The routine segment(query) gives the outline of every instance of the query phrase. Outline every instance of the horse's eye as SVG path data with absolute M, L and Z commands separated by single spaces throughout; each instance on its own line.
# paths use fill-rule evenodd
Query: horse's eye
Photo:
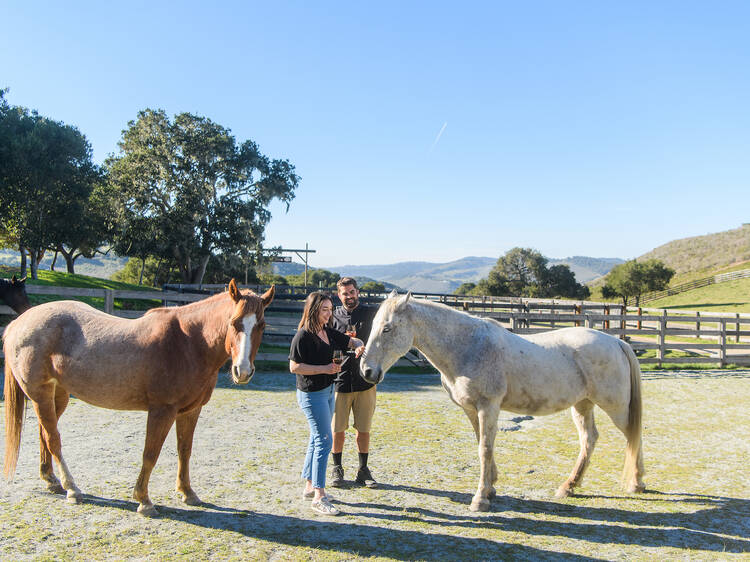
M 257 324 L 256 323 L 256 328 L 261 331 L 264 330 L 264 329 L 266 325 L 265 321 L 262 321 Z
M 391 331 L 391 326 L 389 325 L 385 325 L 382 330 L 383 334 L 384 333 Z

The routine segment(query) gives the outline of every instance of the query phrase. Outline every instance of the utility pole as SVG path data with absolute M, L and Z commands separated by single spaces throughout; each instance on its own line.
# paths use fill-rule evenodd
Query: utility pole
M 316 250 L 310 250 L 308 242 L 305 245 L 305 249 L 288 249 L 280 248 L 275 251 L 282 252 L 292 252 L 296 254 L 304 263 L 305 267 L 304 278 L 304 283 L 305 289 L 307 289 L 308 269 L 308 254 L 316 253 Z M 277 261 L 290 262 L 291 258 L 280 257 L 273 260 L 273 261 Z

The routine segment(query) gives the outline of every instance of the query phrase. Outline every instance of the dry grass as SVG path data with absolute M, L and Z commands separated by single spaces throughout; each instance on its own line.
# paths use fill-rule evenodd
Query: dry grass
M 361 558 L 407 560 L 466 559 L 750 559 L 750 415 L 746 400 L 750 393 L 750 371 L 707 374 L 675 373 L 645 375 L 645 442 L 648 494 L 633 496 L 622 494 L 619 486 L 624 440 L 599 410 L 598 425 L 601 437 L 580 496 L 564 500 L 553 500 L 552 493 L 573 466 L 578 441 L 568 413 L 528 420 L 504 414 L 496 455 L 501 477 L 489 514 L 473 514 L 466 509 L 476 485 L 478 463 L 473 434 L 462 412 L 448 400 L 435 375 L 389 375 L 380 388 L 370 465 L 383 486 L 374 490 L 354 488 L 336 491 L 345 514 L 335 519 L 316 516 L 300 498 L 301 484 L 298 478 L 308 430 L 295 400 L 291 375 L 260 373 L 248 388 L 219 387 L 199 421 L 192 465 L 193 486 L 206 503 L 197 509 L 181 505 L 172 493 L 176 468 L 174 436 L 170 435 L 151 481 L 151 496 L 163 514 L 151 520 L 137 516 L 130 494 L 139 469 L 146 414 L 101 410 L 73 400 L 61 423 L 64 454 L 86 499 L 77 507 L 43 491 L 37 476 L 37 440 L 34 416 L 29 409 L 16 481 L 0 484 L 0 559 L 212 559 L 337 560 Z M 354 476 L 356 455 L 349 438 L 344 457 L 348 479 Z

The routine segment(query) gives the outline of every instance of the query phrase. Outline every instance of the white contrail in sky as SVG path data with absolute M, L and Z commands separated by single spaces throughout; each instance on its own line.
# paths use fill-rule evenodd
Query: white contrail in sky
M 433 143 L 429 151 L 430 153 L 434 149 L 436 145 L 439 141 L 441 137 L 447 126 L 447 122 L 444 122 Z

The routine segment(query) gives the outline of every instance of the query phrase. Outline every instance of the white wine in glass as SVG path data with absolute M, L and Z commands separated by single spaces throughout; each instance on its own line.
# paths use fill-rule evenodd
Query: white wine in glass
M 342 351 L 337 349 L 338 350 L 334 350 L 333 355 L 333 363 L 337 365 L 341 365 L 343 362 L 343 355 Z

